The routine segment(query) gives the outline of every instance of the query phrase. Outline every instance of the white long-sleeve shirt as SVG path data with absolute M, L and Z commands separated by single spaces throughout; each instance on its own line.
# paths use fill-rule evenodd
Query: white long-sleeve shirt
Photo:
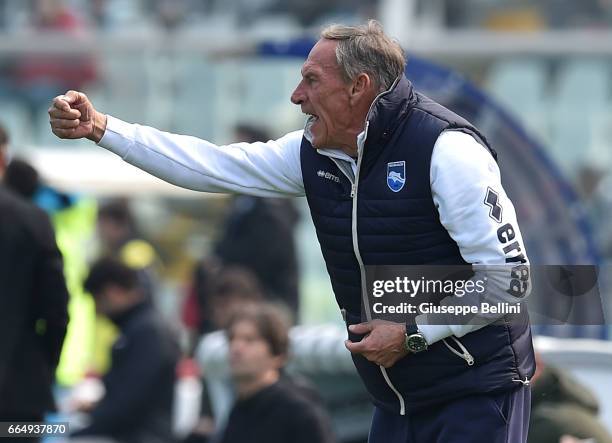
M 302 130 L 289 133 L 279 139 L 266 142 L 238 143 L 220 146 L 195 137 L 173 134 L 137 124 L 130 124 L 108 115 L 106 132 L 98 144 L 115 153 L 129 163 L 175 185 L 197 191 L 246 194 L 265 197 L 301 196 L 305 194 L 300 161 L 300 148 L 303 134 Z M 433 198 L 441 222 L 457 245 L 464 260 L 482 270 L 489 266 L 506 265 L 506 259 L 518 255 L 516 248 L 505 254 L 504 247 L 508 246 L 498 239 L 498 229 L 509 223 L 522 252 L 526 256 L 513 205 L 503 189 L 498 165 L 488 151 L 471 136 L 462 132 L 449 130 L 442 133 L 435 144 L 431 158 L 430 181 Z M 455 325 L 428 325 L 424 316 L 418 316 L 417 323 L 429 345 L 451 335 L 462 336 L 483 326 L 467 324 Z M 511 277 L 507 275 L 489 279 L 489 288 L 505 292 Z M 356 169 L 356 162 L 341 150 L 321 149 L 319 154 L 350 161 Z M 494 199 L 486 202 L 491 193 L 495 194 Z

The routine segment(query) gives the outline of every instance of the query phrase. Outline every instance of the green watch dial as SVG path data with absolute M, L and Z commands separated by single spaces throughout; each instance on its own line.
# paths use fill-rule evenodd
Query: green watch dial
M 406 337 L 406 348 L 411 352 L 420 352 L 426 350 L 428 346 L 426 341 L 422 334 L 418 333 L 417 334 L 413 334 Z

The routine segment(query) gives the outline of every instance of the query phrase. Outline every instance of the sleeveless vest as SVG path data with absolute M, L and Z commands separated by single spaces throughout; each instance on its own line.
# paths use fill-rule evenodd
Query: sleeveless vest
M 303 137 L 301 148 L 301 164 L 306 196 L 338 305 L 346 314 L 347 325 L 361 322 L 362 291 L 364 267 L 370 265 L 466 265 L 457 245 L 440 222 L 430 187 L 430 165 L 433 148 L 440 134 L 447 129 L 469 133 L 496 157 L 483 135 L 466 120 L 414 90 L 407 78 L 401 77 L 390 90 L 377 97 L 366 122 L 366 138 L 355 178 L 348 163 L 321 154 Z M 532 377 L 535 365 L 528 317 L 526 313 L 511 322 L 499 322 L 463 336 L 460 340 L 474 357 L 474 364 L 470 365 L 449 350 L 443 341 L 433 344 L 427 351 L 408 355 L 386 370 L 368 361 L 360 355 L 353 355 L 354 363 L 375 404 L 391 412 L 399 413 L 430 406 L 464 395 L 507 390 L 517 386 L 518 380 Z M 389 168 L 402 162 L 405 169 L 403 187 L 389 181 Z M 359 341 L 361 337 L 349 332 L 351 341 Z

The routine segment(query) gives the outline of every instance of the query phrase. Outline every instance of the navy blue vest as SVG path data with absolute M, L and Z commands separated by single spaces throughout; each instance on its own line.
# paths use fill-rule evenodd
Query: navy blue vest
M 495 157 L 486 140 L 469 122 L 415 91 L 407 79 L 403 76 L 393 88 L 377 100 L 368 117 L 369 125 L 359 172 L 356 213 L 358 249 L 364 265 L 422 265 L 426 264 L 465 265 L 457 245 L 440 222 L 433 200 L 430 185 L 430 166 L 433 147 L 440 134 L 446 130 L 463 131 L 473 136 Z M 488 326 L 461 338 L 462 342 L 475 358 L 475 366 L 468 366 L 465 361 L 448 350 L 442 342 L 433 344 L 426 352 L 410 355 L 386 370 L 393 388 L 384 379 L 381 368 L 360 356 L 353 356 L 353 360 L 375 404 L 397 414 L 400 409 L 398 393 L 403 397 L 406 410 L 425 407 L 463 395 L 505 390 L 518 386 L 516 381 L 532 375 L 535 366 L 528 317 L 519 320 Z M 352 231 L 353 200 L 351 196 L 352 185 L 334 160 L 317 152 L 304 137 L 301 148 L 301 164 L 306 196 L 338 305 L 347 312 L 347 324 L 361 322 L 361 273 L 354 250 Z M 405 184 L 397 193 L 387 185 L 388 163 L 405 161 Z M 348 333 L 351 341 L 359 341 L 361 337 Z

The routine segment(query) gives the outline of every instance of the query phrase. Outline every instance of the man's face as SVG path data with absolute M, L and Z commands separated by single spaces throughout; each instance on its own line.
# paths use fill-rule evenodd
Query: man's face
M 321 38 L 313 48 L 302 68 L 302 79 L 290 97 L 294 104 L 300 105 L 303 112 L 312 116 L 309 120 L 310 131 L 312 135 L 312 145 L 316 148 L 337 148 L 354 142 L 355 134 L 349 130 L 355 126 L 355 119 L 361 117 L 354 114 L 350 99 L 351 83 L 345 82 L 340 68 L 337 62 L 335 51 L 338 42 Z
M 229 345 L 229 356 L 231 371 L 233 378 L 239 380 L 251 380 L 259 378 L 261 375 L 271 370 L 279 370 L 283 361 L 282 357 L 272 355 L 269 345 L 260 335 L 256 327 L 251 321 L 245 320 L 240 320 L 233 324 L 228 331 Z
M 124 241 L 128 234 L 127 229 L 113 219 L 106 217 L 99 217 L 97 224 L 97 231 L 103 247 L 108 248 L 112 250 L 120 245 Z
M 99 293 L 95 294 L 95 305 L 96 313 L 112 318 L 116 315 L 122 313 L 130 303 L 131 298 L 128 292 L 120 287 L 112 284 L 109 284 L 102 289 Z
M 107 316 L 112 315 L 113 311 L 113 307 L 112 298 L 108 293 L 108 287 L 95 294 L 95 307 L 96 313 L 102 315 Z

